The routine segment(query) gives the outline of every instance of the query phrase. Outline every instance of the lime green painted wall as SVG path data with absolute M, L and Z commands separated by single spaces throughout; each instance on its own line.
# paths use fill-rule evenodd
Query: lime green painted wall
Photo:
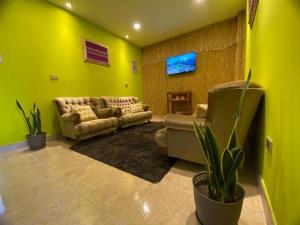
M 31 106 L 32 102 L 36 101 L 42 111 L 44 130 L 49 134 L 56 134 L 59 130 L 52 100 L 58 96 L 90 96 L 113 95 L 133 95 L 142 98 L 142 73 L 135 74 L 131 73 L 131 61 L 136 59 L 141 66 L 141 52 L 139 48 L 131 44 L 109 32 L 45 1 L 39 0 L 0 0 L 0 53 L 3 58 L 3 64 L 0 64 L 0 93 L 1 97 L 0 118 L 0 146 L 18 142 L 25 139 L 27 131 L 25 124 L 15 105 L 15 100 L 19 99 L 24 106 Z M 109 47 L 111 68 L 93 64 L 83 63 L 82 55 L 81 37 L 101 43 Z M 59 81 L 50 81 L 50 73 L 59 76 Z M 128 88 L 124 87 L 125 82 L 129 84 Z
M 266 89 L 265 108 L 265 127 L 264 131 L 265 137 L 270 136 L 274 142 L 274 147 L 272 152 L 268 152 L 263 145 L 260 151 L 263 152 L 261 160 L 262 164 L 261 171 L 262 179 L 272 207 L 274 216 L 278 225 L 300 225 L 300 180 L 299 176 L 300 168 L 300 140 L 299 136 L 300 118 L 300 90 L 299 86 L 300 82 L 300 0 L 259 0 L 259 4 L 254 26 L 252 32 L 247 25 L 246 73 L 252 68 L 253 80 L 258 82 Z

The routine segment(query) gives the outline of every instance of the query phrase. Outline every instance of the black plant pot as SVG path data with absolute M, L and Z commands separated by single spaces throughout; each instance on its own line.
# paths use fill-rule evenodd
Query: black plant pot
M 237 185 L 235 194 L 238 200 L 237 202 L 231 203 L 224 203 L 212 200 L 208 196 L 207 179 L 206 172 L 201 172 L 194 177 L 193 180 L 194 197 L 196 209 L 196 214 L 199 221 L 201 225 L 238 225 L 239 218 L 241 213 L 245 192 L 243 188 L 239 185 Z
M 47 133 L 43 132 L 37 135 L 28 135 L 26 136 L 29 147 L 32 150 L 38 150 L 46 147 L 46 134 Z

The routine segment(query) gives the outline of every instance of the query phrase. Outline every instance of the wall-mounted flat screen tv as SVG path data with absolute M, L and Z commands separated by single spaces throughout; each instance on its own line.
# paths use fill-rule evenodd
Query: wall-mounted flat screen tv
M 196 52 L 192 52 L 190 53 L 184 54 L 172 57 L 167 58 L 166 62 L 167 66 L 167 75 L 172 75 L 184 73 L 191 72 L 196 70 Z

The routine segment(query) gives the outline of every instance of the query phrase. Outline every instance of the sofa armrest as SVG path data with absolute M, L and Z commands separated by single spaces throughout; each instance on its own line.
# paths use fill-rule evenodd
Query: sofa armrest
M 118 107 L 113 107 L 111 108 L 113 112 L 113 116 L 115 117 L 118 117 L 122 116 L 122 109 Z
M 60 116 L 62 117 L 60 117 L 62 121 L 72 123 L 75 125 L 79 124 L 80 122 L 80 117 L 79 113 L 71 112 L 73 113 L 66 113 L 62 115 Z
M 168 128 L 179 130 L 192 131 L 194 132 L 194 122 L 195 122 L 204 126 L 206 123 L 207 122 L 205 118 L 196 118 L 192 116 L 181 115 L 173 114 L 167 114 L 165 118 L 165 127 Z
M 95 110 L 95 113 L 98 118 L 108 118 L 113 116 L 113 112 L 114 113 L 112 108 L 99 108 Z
M 207 117 L 208 105 L 209 104 L 198 104 L 196 108 L 196 110 L 194 114 L 194 117 L 199 118 L 205 118 Z
M 149 105 L 147 104 L 143 104 L 142 106 L 144 111 L 149 111 Z

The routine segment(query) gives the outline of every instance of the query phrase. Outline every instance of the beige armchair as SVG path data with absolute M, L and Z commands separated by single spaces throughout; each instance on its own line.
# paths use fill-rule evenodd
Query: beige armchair
M 55 102 L 57 110 L 58 118 L 63 136 L 76 140 L 81 140 L 89 138 L 98 135 L 110 133 L 117 129 L 118 125 L 117 119 L 113 115 L 113 110 L 104 108 L 104 104 L 102 100 L 98 97 L 60 97 L 55 99 Z M 94 112 L 95 118 L 87 121 L 81 121 L 80 114 L 72 110 L 72 106 L 79 106 L 90 106 L 93 112 Z
M 211 127 L 215 133 L 219 141 L 222 150 L 226 145 L 232 130 L 235 112 L 243 89 L 244 81 L 235 81 L 215 86 L 209 90 L 208 97 L 208 106 L 202 105 L 198 105 L 197 109 L 200 112 L 196 112 L 193 116 L 175 115 L 171 114 L 165 116 L 165 128 L 158 131 L 155 136 L 156 143 L 165 148 L 165 153 L 172 157 L 178 158 L 199 163 L 204 164 L 204 158 L 197 139 L 194 132 L 193 122 L 195 121 L 203 125 L 207 125 Z M 241 117 L 237 129 L 239 142 L 241 146 L 243 146 L 253 119 L 259 105 L 261 99 L 264 93 L 262 87 L 252 82 L 245 96 L 245 99 L 241 113 Z

